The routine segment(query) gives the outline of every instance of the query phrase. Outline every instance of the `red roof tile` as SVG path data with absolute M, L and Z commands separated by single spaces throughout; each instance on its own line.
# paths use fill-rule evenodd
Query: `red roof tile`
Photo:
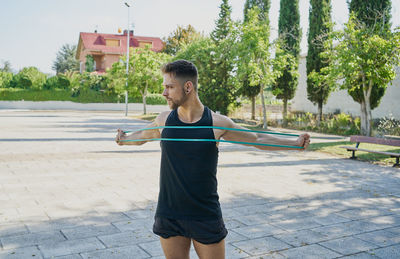
M 100 51 L 104 53 L 124 54 L 126 53 L 126 49 L 127 35 L 121 34 L 110 34 L 96 33 L 92 33 L 80 32 L 80 38 L 82 39 L 82 43 L 85 49 L 95 50 Z M 153 46 L 152 50 L 157 52 L 161 51 L 163 47 L 163 43 L 161 39 L 157 37 L 150 37 L 138 36 L 134 35 L 130 37 L 130 47 L 138 47 L 140 42 L 152 42 Z M 116 39 L 120 40 L 120 46 L 106 46 L 106 39 Z

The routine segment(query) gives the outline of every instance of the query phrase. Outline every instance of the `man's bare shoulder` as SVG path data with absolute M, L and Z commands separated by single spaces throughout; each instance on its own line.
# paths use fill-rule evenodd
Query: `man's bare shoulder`
M 165 123 L 168 117 L 171 112 L 172 111 L 163 111 L 165 112 L 161 112 L 156 118 L 154 122 L 157 126 L 165 126 Z
M 212 112 L 213 124 L 213 126 L 222 127 L 232 127 L 234 124 L 234 122 L 228 117 L 224 115 L 218 114 L 214 112 Z

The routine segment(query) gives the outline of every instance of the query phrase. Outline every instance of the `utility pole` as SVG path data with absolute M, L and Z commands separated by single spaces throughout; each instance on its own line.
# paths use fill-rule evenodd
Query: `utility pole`
M 126 1 L 125 4 L 128 8 L 128 18 L 127 35 L 127 52 L 126 69 L 126 73 L 127 77 L 126 84 L 126 89 L 128 89 L 129 70 L 129 52 L 130 34 L 130 28 L 129 24 L 130 20 L 130 6 Z M 128 92 L 129 91 L 125 90 L 125 102 L 126 106 L 125 111 L 125 116 L 129 115 L 128 114 Z

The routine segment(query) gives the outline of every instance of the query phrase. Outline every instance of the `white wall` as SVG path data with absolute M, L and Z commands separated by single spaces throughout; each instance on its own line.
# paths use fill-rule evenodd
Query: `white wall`
M 125 103 L 78 103 L 67 101 L 45 101 L 41 102 L 25 101 L 0 101 L 0 109 L 17 109 L 40 110 L 77 110 L 110 111 L 125 111 Z M 146 105 L 147 112 L 157 112 L 168 111 L 169 109 L 168 105 Z M 143 104 L 135 103 L 128 103 L 128 110 L 134 112 L 142 112 L 143 108 Z
M 380 118 L 387 116 L 391 113 L 395 119 L 400 120 L 400 67 L 397 70 L 397 76 L 393 82 L 388 87 L 385 94 L 381 100 L 380 105 L 372 111 L 373 118 Z M 307 93 L 306 58 L 301 56 L 299 67 L 299 71 L 300 75 L 299 80 L 299 84 L 295 96 L 291 102 L 291 111 L 300 111 L 316 113 L 318 109 L 317 106 L 312 104 L 307 98 Z M 328 100 L 327 104 L 323 106 L 323 113 L 332 113 L 339 109 L 343 112 L 356 116 L 360 116 L 360 104 L 356 102 L 349 96 L 345 90 L 337 90 L 339 91 L 332 92 Z

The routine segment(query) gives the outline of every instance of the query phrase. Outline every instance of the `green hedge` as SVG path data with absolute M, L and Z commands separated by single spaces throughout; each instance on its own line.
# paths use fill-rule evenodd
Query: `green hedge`
M 118 96 L 114 94 L 115 95 L 109 95 L 99 91 L 91 90 L 85 90 L 80 92 L 80 94 L 75 97 L 71 97 L 71 90 L 62 89 L 42 90 L 37 90 L 14 88 L 0 88 L 0 101 L 17 101 L 21 100 L 30 101 L 69 101 L 81 103 L 118 103 Z M 146 100 L 147 104 L 166 104 L 166 100 L 164 98 L 161 94 L 150 94 Z M 142 98 L 130 96 L 128 100 L 131 103 L 142 103 Z M 123 103 L 125 99 L 124 96 L 120 96 L 119 101 Z

